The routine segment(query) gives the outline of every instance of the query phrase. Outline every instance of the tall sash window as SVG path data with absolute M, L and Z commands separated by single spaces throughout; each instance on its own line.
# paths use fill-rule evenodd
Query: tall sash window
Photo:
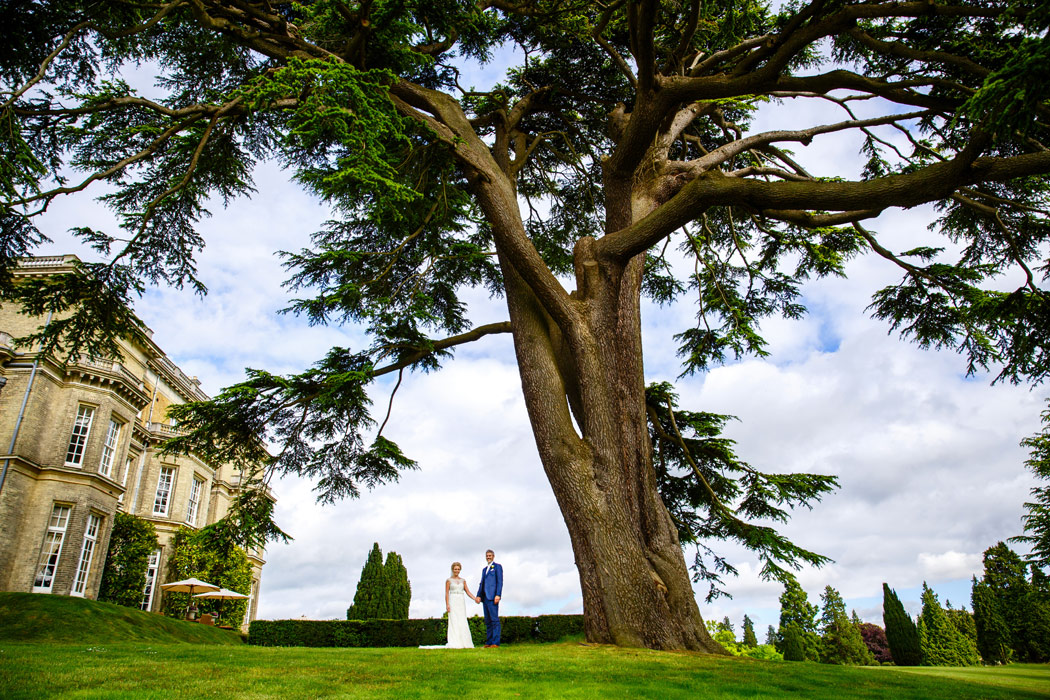
M 162 467 L 158 478 L 158 482 L 153 510 L 153 515 L 167 516 L 168 514 L 171 493 L 174 481 L 175 471 L 175 467 Z
M 93 513 L 89 514 L 76 575 L 71 595 L 84 597 L 87 582 L 90 572 L 96 543 L 101 523 L 101 516 Z
M 69 506 L 54 504 L 48 527 L 41 550 L 39 561 L 32 591 L 37 592 L 50 593 L 53 585 L 55 572 L 60 558 L 71 509 Z
M 84 451 L 94 415 L 94 407 L 82 405 L 78 409 L 78 413 L 72 430 L 65 460 L 65 465 L 77 467 L 81 466 L 83 459 Z
M 194 526 L 197 524 L 200 507 L 200 501 L 203 482 L 197 478 L 193 478 L 192 481 L 190 494 L 187 513 L 187 523 Z
M 120 439 L 122 424 L 115 420 L 111 419 L 108 428 L 99 469 L 99 473 L 103 476 L 109 477 L 111 474 Z

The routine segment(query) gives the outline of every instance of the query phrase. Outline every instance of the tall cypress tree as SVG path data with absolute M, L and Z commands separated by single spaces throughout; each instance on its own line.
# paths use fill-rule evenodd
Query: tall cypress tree
M 770 645 L 777 646 L 779 642 L 779 638 L 776 629 L 772 625 L 768 625 L 766 637 L 764 643 Z
M 368 555 L 359 580 L 353 603 L 347 610 L 347 619 L 363 620 L 368 619 L 376 619 L 380 617 L 380 593 L 385 588 L 383 556 L 377 542 Z
M 979 661 L 975 643 L 960 632 L 939 603 L 935 594 L 924 582 L 922 597 L 923 606 L 918 627 L 922 657 L 922 666 L 965 666 L 976 665 Z
M 743 621 L 743 637 L 742 642 L 745 647 L 752 648 L 757 647 L 758 644 L 754 629 L 753 621 L 745 614 Z
M 973 576 L 971 600 L 977 637 L 977 647 L 984 663 L 993 665 L 1008 664 L 1013 653 L 1010 632 L 999 610 L 999 604 L 993 592 L 987 583 L 980 582 Z
M 888 643 L 894 663 L 898 666 L 919 666 L 922 661 L 922 655 L 917 628 L 911 618 L 906 612 L 896 593 L 884 581 L 883 585 L 884 597 L 884 624 Z
M 408 619 L 411 596 L 411 587 L 402 558 L 395 552 L 390 552 L 387 556 L 386 563 L 384 567 L 384 578 L 386 582 L 386 587 L 389 591 L 389 619 Z

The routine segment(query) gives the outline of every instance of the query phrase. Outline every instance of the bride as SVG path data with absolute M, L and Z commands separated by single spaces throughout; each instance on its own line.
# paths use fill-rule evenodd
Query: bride
M 459 577 L 462 568 L 460 562 L 453 562 L 451 566 L 451 577 L 445 580 L 445 592 L 446 608 L 448 613 L 447 640 L 446 648 L 474 648 L 466 614 L 465 599 L 470 598 L 476 603 L 480 602 L 480 598 L 470 594 L 465 580 Z

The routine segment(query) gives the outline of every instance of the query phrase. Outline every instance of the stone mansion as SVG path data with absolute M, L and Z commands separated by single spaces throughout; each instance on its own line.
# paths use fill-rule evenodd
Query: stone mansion
M 152 333 L 145 325 L 135 339 L 120 339 L 121 356 L 114 358 L 82 358 L 73 364 L 14 344 L 14 339 L 31 333 L 46 321 L 19 314 L 17 304 L 0 304 L 0 590 L 47 593 L 96 598 L 115 512 L 131 513 L 154 523 L 160 544 L 151 556 L 140 608 L 159 612 L 161 601 L 159 586 L 166 580 L 166 560 L 173 534 L 181 526 L 198 528 L 223 518 L 240 483 L 240 472 L 229 464 L 208 464 L 195 457 L 160 455 L 160 445 L 177 431 L 165 417 L 172 404 L 208 399 L 195 378 L 187 377 L 151 339 Z M 17 278 L 71 273 L 79 259 L 72 255 L 23 259 L 13 273 Z M 248 552 L 254 570 L 245 624 L 255 617 L 264 552 Z

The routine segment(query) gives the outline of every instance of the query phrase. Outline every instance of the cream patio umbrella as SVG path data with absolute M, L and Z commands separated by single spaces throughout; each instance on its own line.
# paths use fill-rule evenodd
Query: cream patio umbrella
M 227 600 L 248 599 L 250 596 L 233 591 L 222 587 L 221 589 L 198 594 L 192 597 L 196 598 L 218 600 L 219 602 L 219 611 L 216 617 L 217 622 L 222 616 L 222 609 L 223 601 Z
M 186 619 L 194 619 L 197 609 L 192 598 L 195 592 L 205 591 L 204 592 L 218 591 L 221 587 L 201 580 L 196 578 L 191 578 L 164 584 L 159 587 L 166 592 L 184 592 L 189 593 L 191 597 L 190 604 L 187 608 Z

